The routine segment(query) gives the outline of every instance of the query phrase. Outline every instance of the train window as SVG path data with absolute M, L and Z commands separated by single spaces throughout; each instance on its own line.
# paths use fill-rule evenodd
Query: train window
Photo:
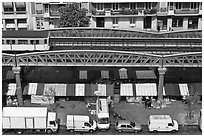
M 6 44 L 15 44 L 15 40 L 6 40 Z
M 47 39 L 44 39 L 44 44 L 47 44 Z
M 39 40 L 31 40 L 31 44 L 39 44 Z
M 28 41 L 26 40 L 18 40 L 18 44 L 28 44 Z

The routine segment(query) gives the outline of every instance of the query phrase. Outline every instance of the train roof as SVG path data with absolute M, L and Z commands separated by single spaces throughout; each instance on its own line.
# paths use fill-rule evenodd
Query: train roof
M 21 30 L 16 30 L 18 31 L 14 30 L 5 30 L 7 31 L 2 31 L 2 38 L 47 38 L 49 33 L 50 32 L 46 30 L 44 31 L 37 31 Z

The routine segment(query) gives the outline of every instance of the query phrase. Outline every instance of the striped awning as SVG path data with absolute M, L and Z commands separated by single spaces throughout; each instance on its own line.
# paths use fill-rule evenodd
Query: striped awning
M 79 79 L 87 79 L 87 71 L 79 71 Z
M 119 73 L 120 79 L 128 79 L 127 70 L 128 69 L 122 68 L 119 70 Z
M 94 92 L 96 91 L 100 92 L 100 96 L 109 96 L 114 94 L 114 85 L 112 84 L 53 84 L 35 83 L 30 83 L 26 86 L 25 87 L 23 93 L 23 95 L 45 95 L 49 93 L 49 91 L 53 90 L 55 92 L 55 96 L 94 96 Z
M 7 96 L 8 94 L 8 96 L 12 96 L 16 94 L 16 83 L 9 83 L 8 88 Z
M 136 70 L 136 75 L 137 79 L 157 79 L 155 74 L 153 70 L 138 70 L 137 72 Z
M 101 78 L 106 79 L 110 78 L 109 77 L 109 71 L 101 71 Z
M 187 84 L 179 84 L 179 88 L 180 90 L 181 96 L 189 96 L 188 84 L 187 86 Z
M 140 84 L 135 84 L 136 86 L 136 96 L 157 96 L 157 87 L 156 83 L 142 83 Z
M 124 84 L 121 84 L 120 87 L 120 95 L 123 96 L 133 96 L 133 84 L 131 83 L 126 84 L 128 83 Z

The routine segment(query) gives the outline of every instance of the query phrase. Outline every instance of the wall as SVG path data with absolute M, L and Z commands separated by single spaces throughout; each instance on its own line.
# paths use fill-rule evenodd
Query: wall
M 198 29 L 202 29 L 202 17 L 198 19 Z
M 151 29 L 153 30 L 157 30 L 157 17 L 156 16 L 152 16 L 152 20 Z
M 187 30 L 188 28 L 188 18 L 183 18 L 183 30 Z
M 105 20 L 105 28 L 113 28 L 112 23 L 112 18 L 107 18 L 103 19 Z
M 136 29 L 139 30 L 143 30 L 144 28 L 144 23 L 143 25 L 144 19 L 143 17 L 137 17 L 136 22 Z
M 127 17 L 125 18 L 119 18 L 119 28 L 123 29 L 126 28 L 126 29 L 130 27 L 130 25 L 129 18 Z

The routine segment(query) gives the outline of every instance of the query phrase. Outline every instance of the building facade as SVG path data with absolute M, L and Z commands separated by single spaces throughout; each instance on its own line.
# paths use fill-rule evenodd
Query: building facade
M 112 2 L 82 2 L 78 4 L 81 6 L 79 7 L 89 9 L 87 14 L 90 18 L 90 27 L 95 28 L 95 27 L 110 28 L 126 29 L 137 30 L 149 30 L 156 31 L 160 25 L 160 31 L 179 30 L 198 29 L 202 29 L 202 2 L 118 2 L 120 3 Z M 57 28 L 59 27 L 59 21 L 60 15 L 58 10 L 60 6 L 65 6 L 70 2 L 44 2 L 40 3 L 30 2 L 3 2 L 2 6 L 2 22 L 3 30 L 15 29 L 16 30 L 20 29 L 39 30 Z

